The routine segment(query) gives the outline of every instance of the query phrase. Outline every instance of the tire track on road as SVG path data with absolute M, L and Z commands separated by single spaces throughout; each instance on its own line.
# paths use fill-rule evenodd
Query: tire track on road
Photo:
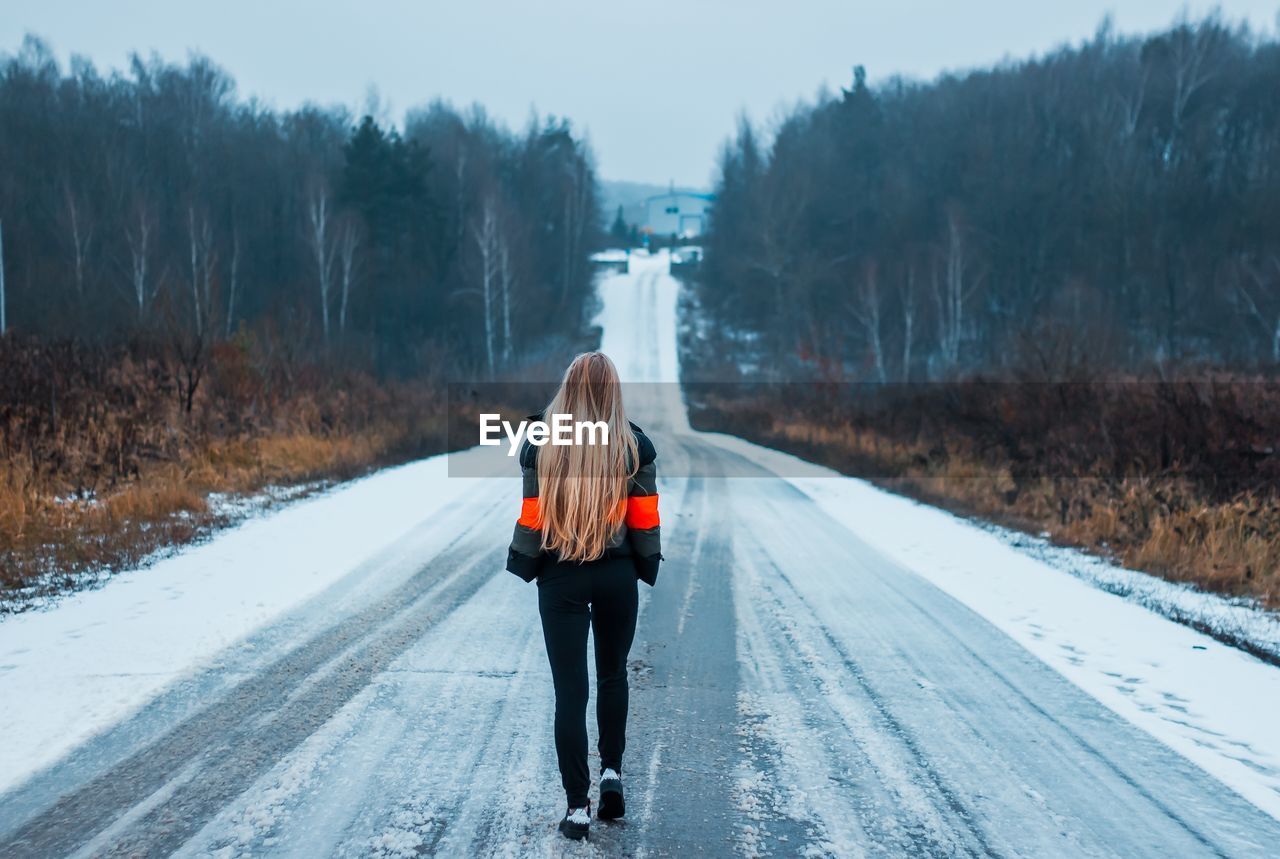
M 797 595 L 760 540 L 748 540 L 736 559 L 743 586 L 751 595 L 740 608 L 747 657 L 766 697 L 757 706 L 767 720 L 778 720 L 785 728 L 770 732 L 782 753 L 783 763 L 806 797 L 796 804 L 812 813 L 834 843 L 821 848 L 842 852 L 856 846 L 873 855 L 997 856 L 965 804 L 938 777 L 902 725 L 859 679 L 838 651 L 833 652 L 823 627 Z M 772 708 L 788 701 L 797 706 Z
M 839 646 L 796 591 L 786 574 L 757 542 L 756 547 L 763 571 L 753 572 L 754 593 L 770 602 L 765 610 L 772 616 L 762 624 L 766 634 L 775 638 L 772 650 L 788 667 L 781 674 L 789 679 L 792 700 L 808 702 L 807 717 L 815 722 L 817 733 L 831 749 L 827 778 L 842 784 L 844 799 L 867 836 L 866 848 L 876 854 L 998 856 L 966 803 L 942 778 L 909 732 L 867 682 L 860 668 Z
M 734 628 L 729 569 L 732 534 L 732 502 L 724 478 L 717 475 L 713 450 L 683 435 L 666 442 L 683 448 L 689 473 L 708 476 L 690 478 L 678 525 L 670 534 L 664 523 L 665 561 L 658 585 L 648 601 L 639 637 L 640 651 L 632 660 L 640 669 L 632 688 L 632 719 L 629 734 L 629 784 L 634 796 L 646 796 L 644 825 L 629 833 L 621 845 L 646 855 L 725 855 L 733 850 L 738 815 L 732 801 L 738 751 L 733 740 L 737 723 L 738 670 L 733 642 Z M 649 770 L 658 780 L 637 790 Z M 661 754 L 658 766 L 652 766 L 654 754 Z
M 501 569 L 501 538 L 490 532 L 500 504 L 495 502 L 487 516 L 477 519 L 404 585 L 318 634 L 111 769 L 70 792 L 0 842 L 0 854 L 13 857 L 67 855 L 132 808 L 160 790 L 192 760 L 203 760 L 198 773 L 127 829 L 103 855 L 171 853 L 254 780 L 315 731 L 371 681 L 372 677 L 479 588 L 487 578 L 485 571 Z
M 982 834 L 990 851 L 1023 855 L 1100 856 L 1158 848 L 1172 855 L 1266 855 L 1262 833 L 1275 827 L 1204 774 L 1104 708 L 985 622 L 925 581 L 870 551 L 842 526 L 817 510 L 756 546 L 768 562 L 765 579 L 790 593 L 784 615 L 793 622 L 811 617 L 813 633 L 802 636 L 806 642 L 818 637 L 821 671 L 851 682 L 897 726 L 885 732 L 909 740 L 918 777 L 934 780 Z M 781 484 L 746 514 L 750 522 L 781 522 L 796 512 L 796 501 L 812 504 L 799 490 Z

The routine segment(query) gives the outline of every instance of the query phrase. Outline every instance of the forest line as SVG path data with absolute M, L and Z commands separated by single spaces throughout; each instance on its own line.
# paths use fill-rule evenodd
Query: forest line
M 233 79 L 205 56 L 175 64 L 135 56 L 126 70 L 103 72 L 79 57 L 62 69 L 45 43 L 30 36 L 13 55 L 0 56 L 0 344 L 0 582 L 21 605 L 104 572 L 130 567 L 244 514 L 216 499 L 294 494 L 446 448 L 447 380 L 546 375 L 591 341 L 594 284 L 588 256 L 600 231 L 594 156 L 567 119 L 533 117 L 520 132 L 504 128 L 477 106 L 461 111 L 439 100 L 410 111 L 399 128 L 382 117 L 311 105 L 279 112 L 238 96 Z
M 687 304 L 703 337 L 686 339 L 686 373 L 695 384 L 694 427 L 736 433 L 946 507 L 1092 550 L 1123 565 L 1275 606 L 1280 602 L 1280 459 L 1275 440 L 1280 333 L 1280 41 L 1213 15 L 1146 36 L 1118 35 L 1107 22 L 1084 44 L 924 83 L 895 79 L 873 87 L 860 67 L 850 88 L 789 112 L 770 136 L 745 121 L 723 152 L 705 261 Z
M 586 257 L 600 229 L 593 155 L 567 120 L 534 117 L 520 133 L 505 129 L 477 106 L 462 112 L 439 100 L 408 112 L 402 128 L 337 107 L 274 111 L 237 97 L 234 80 L 210 60 L 196 55 L 183 66 L 135 56 L 127 70 L 102 73 L 82 58 L 63 71 L 44 42 L 29 36 L 19 51 L 0 60 L 0 164 L 0 214 L 6 250 L 8 328 L 19 333 L 102 342 L 154 339 L 199 361 L 213 344 L 242 332 L 306 357 L 340 354 L 343 363 L 395 375 L 470 373 L 487 377 L 580 336 L 590 304 L 591 276 Z
M 722 154 L 700 298 L 726 375 L 734 375 L 732 364 L 769 368 L 772 379 L 820 378 L 875 382 L 953 379 L 973 374 L 1056 380 L 1109 372 L 1140 372 L 1194 364 L 1273 369 L 1280 364 L 1280 66 L 1280 42 L 1214 16 L 1143 37 L 1117 34 L 1106 21 L 1090 41 L 1037 57 L 919 83 L 896 78 L 872 87 L 859 67 L 850 87 L 789 112 L 770 137 L 745 120 Z

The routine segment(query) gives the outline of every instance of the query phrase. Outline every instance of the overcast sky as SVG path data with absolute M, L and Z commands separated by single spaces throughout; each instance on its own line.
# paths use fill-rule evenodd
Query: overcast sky
M 99 67 L 121 67 L 132 50 L 182 61 L 191 50 L 205 53 L 235 76 L 240 92 L 284 109 L 309 101 L 361 106 L 370 85 L 376 85 L 397 122 L 406 109 L 440 95 L 460 105 L 478 101 L 511 126 L 523 125 L 532 110 L 566 116 L 589 131 L 603 178 L 709 185 L 716 153 L 740 112 L 767 121 L 783 106 L 812 96 L 823 83 L 834 89 L 850 81 L 852 65 L 862 63 L 874 82 L 897 72 L 918 78 L 1039 52 L 1087 37 L 1109 11 L 1121 31 L 1149 31 L 1167 25 L 1185 5 L 1193 15 L 1216 4 L 1230 20 L 1246 18 L 1257 28 L 1274 30 L 1280 0 L 1225 0 L 1214 4 L 1151 0 L 904 0 L 658 0 L 625 4 L 611 0 L 365 0 L 359 3 L 318 0 L 111 0 L 2 0 L 0 51 L 13 52 L 27 31 L 45 37 L 64 62 L 72 52 L 89 56 Z

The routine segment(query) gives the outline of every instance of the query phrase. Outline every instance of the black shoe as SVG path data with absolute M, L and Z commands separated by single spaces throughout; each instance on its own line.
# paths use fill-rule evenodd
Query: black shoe
M 600 788 L 600 804 L 597 817 L 604 820 L 611 820 L 623 817 L 625 813 L 625 805 L 622 781 L 618 772 L 610 768 L 606 768 L 601 775 Z
M 583 808 L 569 808 L 559 825 L 559 830 L 565 837 L 575 840 L 581 840 L 589 838 L 590 802 Z

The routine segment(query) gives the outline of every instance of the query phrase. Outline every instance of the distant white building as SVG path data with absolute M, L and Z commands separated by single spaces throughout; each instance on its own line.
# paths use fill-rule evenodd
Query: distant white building
M 665 194 L 649 197 L 646 201 L 646 218 L 645 229 L 653 235 L 662 236 L 674 235 L 683 238 L 697 237 L 705 231 L 712 195 L 681 192 L 670 192 Z

